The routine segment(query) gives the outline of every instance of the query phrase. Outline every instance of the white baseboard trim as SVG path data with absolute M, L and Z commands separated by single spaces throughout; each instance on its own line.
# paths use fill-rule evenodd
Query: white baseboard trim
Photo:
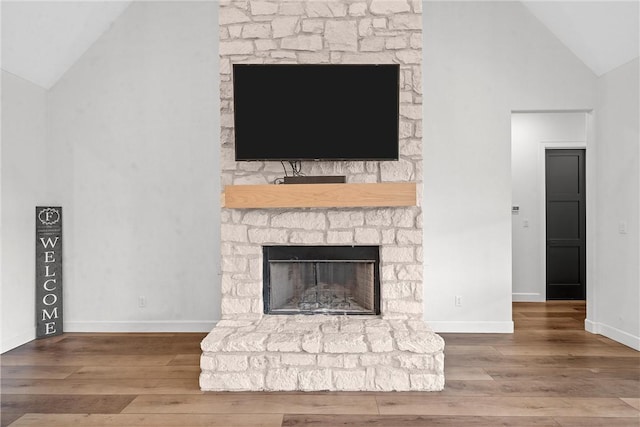
M 211 320 L 209 321 L 78 321 L 64 322 L 64 331 L 67 332 L 168 332 L 210 332 L 218 321 Z
M 588 319 L 585 319 L 585 329 L 586 331 L 594 334 L 598 334 L 597 330 L 596 323 Z
M 514 329 L 514 325 L 513 321 L 430 321 L 426 320 L 425 322 L 436 332 L 441 333 L 513 333 Z
M 594 322 L 588 319 L 585 319 L 585 330 L 590 333 L 602 335 L 627 346 L 635 350 L 640 351 L 640 337 L 628 333 L 603 323 Z
M 13 334 L 9 337 L 3 336 L 1 346 L 0 353 L 4 353 L 15 348 L 27 343 L 35 339 L 35 325 L 33 329 L 21 331 L 21 332 L 17 334 Z
M 512 301 L 515 302 L 545 302 L 545 298 L 542 294 L 538 293 L 512 293 Z

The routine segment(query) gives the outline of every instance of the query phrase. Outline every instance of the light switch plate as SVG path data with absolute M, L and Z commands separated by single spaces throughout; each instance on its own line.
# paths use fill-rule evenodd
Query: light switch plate
M 627 234 L 627 225 L 626 221 L 620 221 L 618 225 L 618 230 L 619 234 Z

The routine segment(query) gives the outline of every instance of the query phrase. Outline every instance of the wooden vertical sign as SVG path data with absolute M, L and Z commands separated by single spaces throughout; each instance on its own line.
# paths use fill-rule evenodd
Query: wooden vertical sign
M 63 334 L 62 274 L 62 207 L 36 207 L 36 338 L 43 338 Z

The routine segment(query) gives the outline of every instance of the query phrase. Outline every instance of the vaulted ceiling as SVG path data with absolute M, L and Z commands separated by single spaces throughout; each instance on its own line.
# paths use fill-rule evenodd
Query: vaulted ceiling
M 113 23 L 129 5 L 131 1 L 6 1 L 1 2 L 2 24 L 2 69 L 47 89 L 53 86 L 59 79 Z
M 577 56 L 598 76 L 606 73 L 638 57 L 640 49 L 640 30 L 639 26 L 640 8 L 640 1 L 523 1 L 524 5 L 563 43 Z
M 113 23 L 132 1 L 1 1 L 2 27 L 2 69 L 17 75 L 45 88 L 50 88 Z M 640 0 L 624 1 L 613 0 L 603 1 L 556 1 L 523 1 L 524 6 L 597 75 L 601 75 L 639 56 L 640 24 Z

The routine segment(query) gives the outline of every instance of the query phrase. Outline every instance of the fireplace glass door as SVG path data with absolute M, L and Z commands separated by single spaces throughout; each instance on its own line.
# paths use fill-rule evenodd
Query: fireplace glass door
M 265 259 L 264 264 L 265 313 L 274 314 L 379 314 L 379 247 L 343 247 L 273 246 L 264 248 Z

